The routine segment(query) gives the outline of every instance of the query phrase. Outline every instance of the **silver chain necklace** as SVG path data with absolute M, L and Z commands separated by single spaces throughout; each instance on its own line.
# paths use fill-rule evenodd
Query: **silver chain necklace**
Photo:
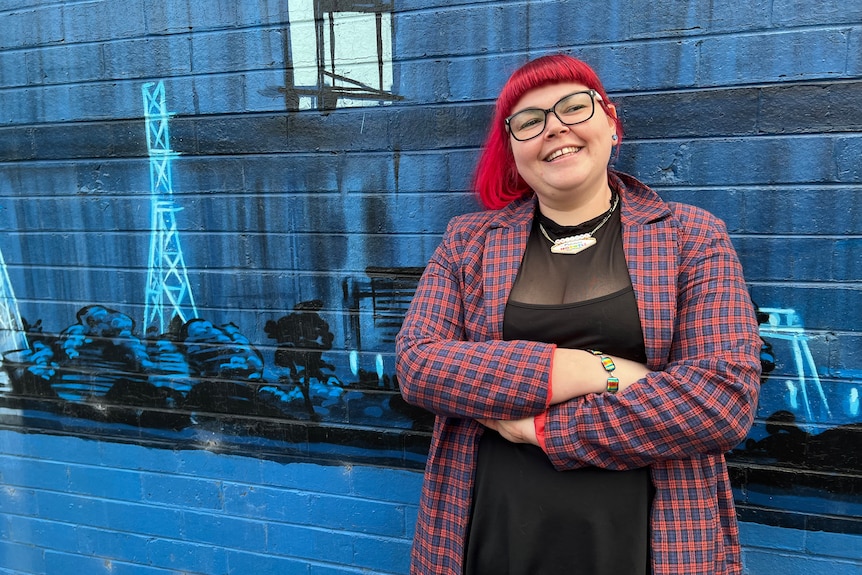
M 539 221 L 539 227 L 542 234 L 548 241 L 552 243 L 550 250 L 552 253 L 565 254 L 577 254 L 595 245 L 598 241 L 592 236 L 609 220 L 619 203 L 619 195 L 615 194 L 613 203 L 606 215 L 596 227 L 590 232 L 562 238 L 554 240 L 550 237 L 543 225 Z

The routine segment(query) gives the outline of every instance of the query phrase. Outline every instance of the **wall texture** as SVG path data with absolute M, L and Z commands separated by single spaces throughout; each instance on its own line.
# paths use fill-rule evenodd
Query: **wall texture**
M 405 574 L 428 438 L 430 417 L 399 399 L 392 344 L 417 280 L 451 216 L 477 208 L 469 189 L 471 171 L 498 90 L 515 67 L 544 52 L 567 51 L 594 65 L 619 108 L 627 133 L 616 167 L 634 174 L 671 199 L 702 205 L 726 221 L 760 313 L 765 373 L 757 423 L 746 441 L 729 454 L 749 574 L 856 574 L 862 571 L 862 128 L 862 2 L 786 0 L 549 1 L 231 0 L 3 0 L 0 4 L 0 329 L 0 574 L 118 573 L 125 574 Z

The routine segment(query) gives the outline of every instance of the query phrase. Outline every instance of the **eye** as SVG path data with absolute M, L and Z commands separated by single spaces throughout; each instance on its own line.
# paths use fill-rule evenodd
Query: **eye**
M 587 107 L 582 104 L 573 103 L 565 106 L 562 112 L 564 114 L 575 114 L 585 109 Z
M 542 124 L 544 120 L 544 114 L 540 114 L 533 111 L 525 111 L 518 114 L 513 117 L 511 122 L 514 130 L 520 131 L 532 128 Z

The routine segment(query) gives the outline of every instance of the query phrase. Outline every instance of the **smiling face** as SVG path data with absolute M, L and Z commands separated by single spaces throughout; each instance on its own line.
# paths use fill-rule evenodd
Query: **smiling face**
M 610 196 L 607 180 L 607 169 L 616 129 L 615 119 L 607 114 L 597 100 L 594 115 L 587 121 L 570 126 L 562 123 L 552 112 L 548 114 L 544 131 L 538 136 L 525 141 L 518 141 L 510 136 L 510 144 L 518 172 L 537 195 L 542 211 L 552 217 L 559 212 L 577 212 L 578 216 L 588 220 L 597 209 L 599 213 L 607 209 Z M 549 109 L 562 98 L 572 93 L 587 90 L 586 86 L 576 83 L 561 83 L 544 86 L 527 92 L 512 109 L 513 114 L 528 108 Z M 557 216 L 558 223 L 564 224 Z

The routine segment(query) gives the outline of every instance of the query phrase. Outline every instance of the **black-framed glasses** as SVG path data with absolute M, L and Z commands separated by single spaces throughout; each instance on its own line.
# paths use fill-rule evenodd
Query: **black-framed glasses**
M 521 141 L 529 140 L 542 134 L 546 126 L 548 113 L 553 112 L 560 122 L 569 126 L 588 121 L 595 113 L 595 100 L 602 100 L 601 96 L 593 89 L 573 93 L 563 97 L 551 108 L 547 109 L 535 108 L 528 108 L 520 111 L 506 118 L 505 122 L 509 132 L 516 140 Z

